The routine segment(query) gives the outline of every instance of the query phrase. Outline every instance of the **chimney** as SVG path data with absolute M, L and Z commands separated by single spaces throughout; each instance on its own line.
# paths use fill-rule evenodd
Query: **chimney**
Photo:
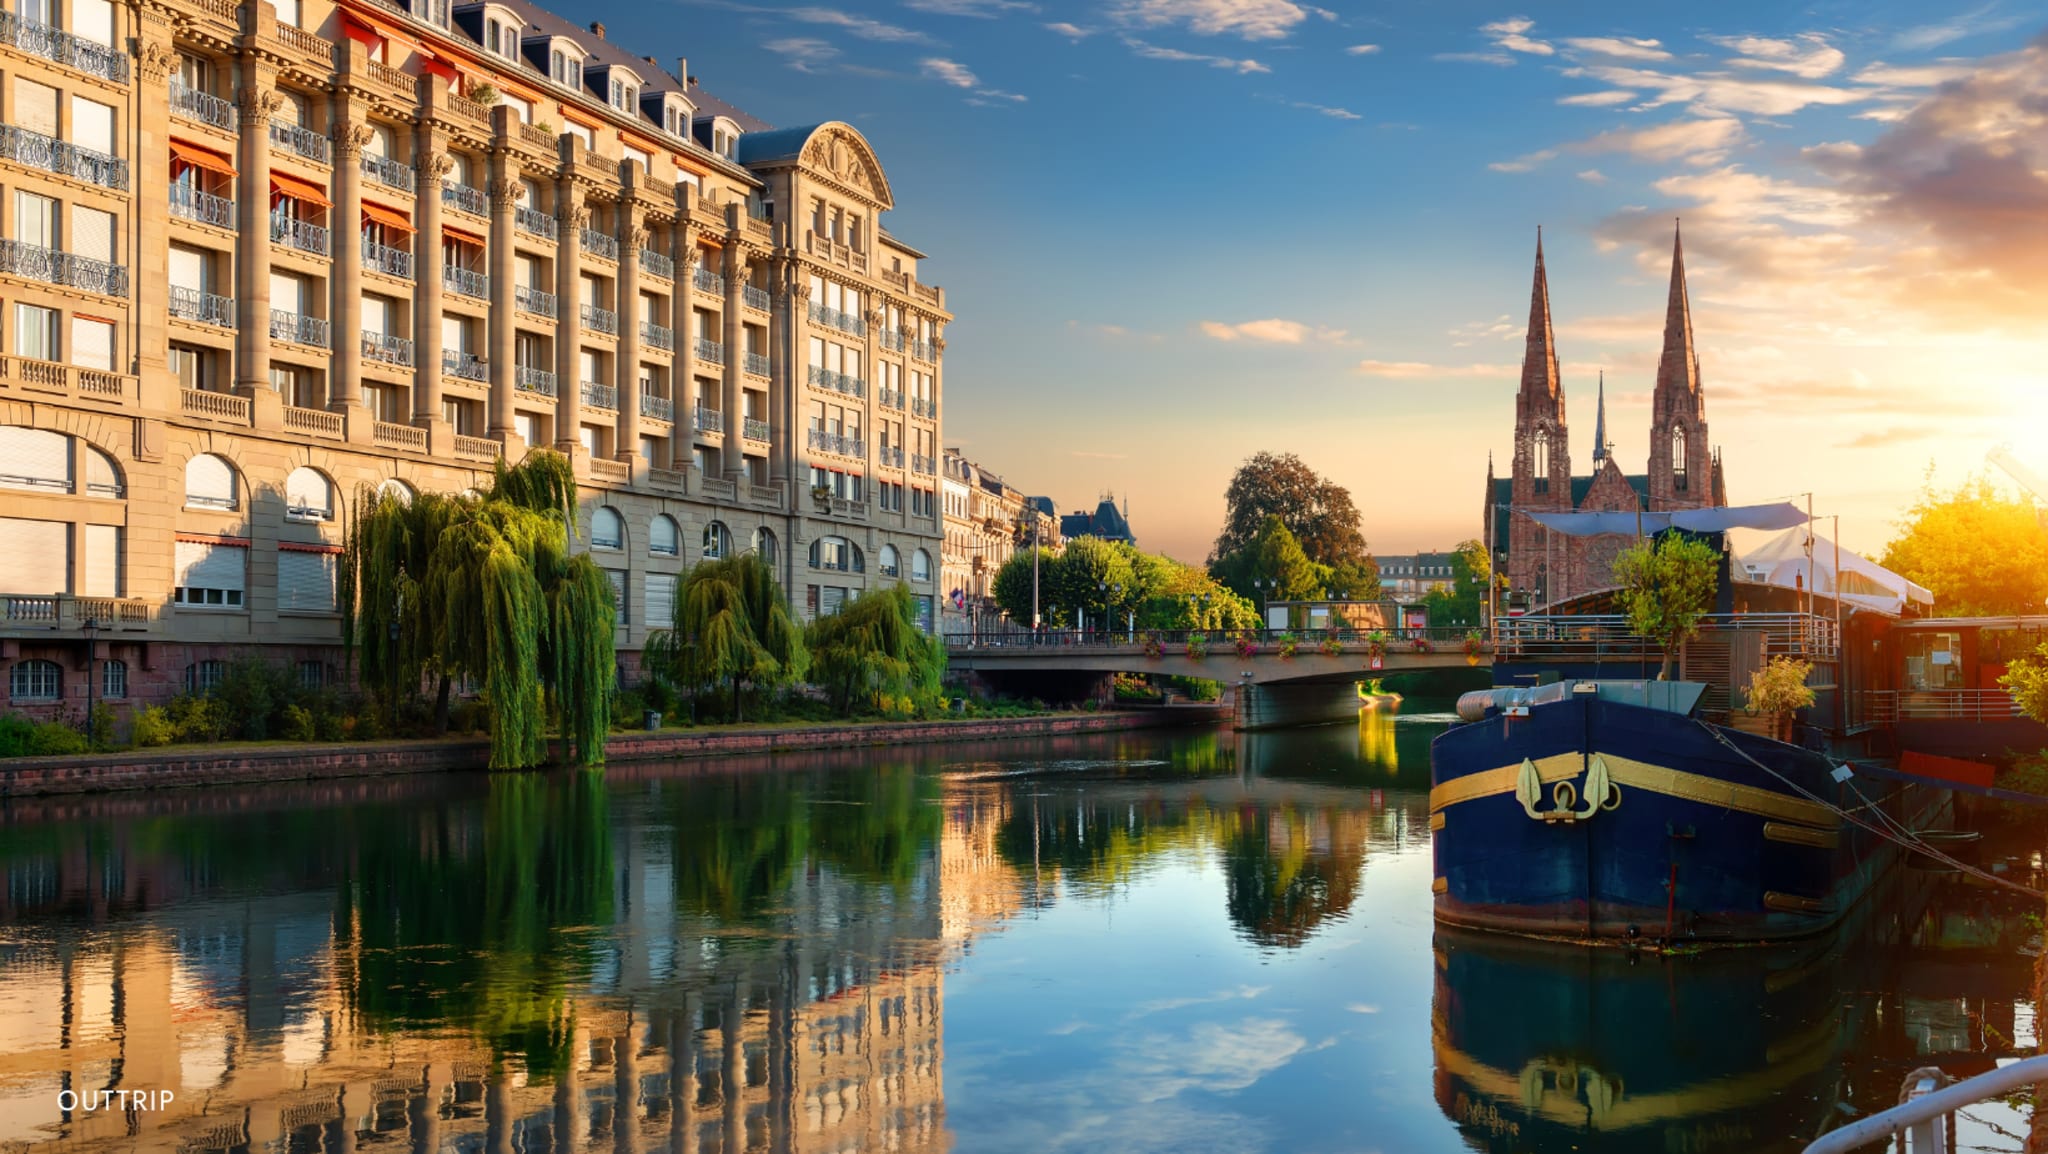
M 605 27 L 603 23 L 594 21 L 589 26 L 589 30 L 600 40 L 605 39 Z
M 689 71 L 687 57 L 678 56 L 677 61 L 676 75 L 684 80 L 686 85 L 695 82 Z

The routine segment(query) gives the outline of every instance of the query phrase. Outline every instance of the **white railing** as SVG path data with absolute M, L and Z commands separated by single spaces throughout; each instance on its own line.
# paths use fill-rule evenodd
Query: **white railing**
M 640 329 L 640 334 L 643 341 L 652 348 L 668 351 L 672 351 L 674 347 L 674 332 L 671 328 L 650 322 L 643 322 Z
M 170 289 L 169 306 L 170 315 L 174 317 L 224 327 L 233 327 L 236 322 L 236 299 L 182 286 L 172 285 Z
M 615 261 L 620 253 L 617 238 L 585 225 L 580 231 L 581 246 L 589 253 Z
M 591 304 L 582 304 L 579 311 L 581 323 L 587 328 L 600 333 L 616 335 L 617 331 L 617 315 L 615 311 Z
M 638 249 L 638 259 L 640 267 L 649 274 L 666 279 L 673 280 L 674 262 L 672 258 L 655 250 L 644 248 Z
M 442 355 L 443 374 L 464 380 L 483 382 L 488 380 L 488 363 L 482 358 L 474 354 L 452 349 L 444 349 Z
M 1637 658 L 1662 652 L 1655 643 L 1631 633 L 1625 615 L 1542 615 L 1501 618 L 1498 624 L 1498 652 L 1507 657 L 1526 656 L 1600 658 Z M 1740 631 L 1762 634 L 1766 656 L 1786 655 L 1833 660 L 1839 649 L 1833 619 L 1806 614 L 1786 613 L 1782 614 L 1711 614 L 1700 619 L 1701 632 Z
M 2013 720 L 2025 716 L 2011 693 L 2003 689 L 1955 689 L 1951 690 L 1869 690 L 1863 692 L 1866 719 L 1876 724 L 1891 724 L 1903 720 L 1947 720 L 1976 722 Z
M 401 279 L 413 279 L 413 253 L 377 243 L 365 237 L 362 242 L 362 259 L 365 268 Z
M 126 83 L 129 78 L 128 57 L 114 48 L 78 37 L 37 21 L 26 19 L 11 12 L 0 11 L 0 41 L 28 54 L 41 57 L 116 83 Z
M 326 319 L 273 308 L 270 314 L 270 335 L 273 340 L 282 340 L 324 348 L 330 347 L 330 323 Z
M 37 133 L 12 125 L 0 125 L 0 158 L 112 189 L 125 190 L 128 186 L 128 164 L 120 158 Z
M 272 215 L 271 234 L 272 241 L 297 250 L 323 256 L 329 254 L 329 232 L 327 228 L 288 217 Z
M 444 206 L 453 208 L 479 216 L 487 216 L 489 211 L 487 195 L 479 189 L 444 179 L 442 186 L 442 201 Z
M 516 366 L 514 386 L 516 390 L 552 398 L 557 395 L 556 377 L 552 371 L 522 365 Z
M 443 271 L 443 287 L 464 296 L 481 299 L 487 299 L 489 295 L 490 278 L 485 274 L 452 265 L 445 265 Z
M 236 200 L 203 192 L 192 186 L 173 183 L 169 190 L 169 206 L 172 215 L 216 227 L 231 229 L 238 227 Z
M 111 296 L 126 297 L 128 290 L 128 271 L 124 266 L 15 240 L 0 241 L 0 272 L 25 278 Z
M 514 297 L 515 308 L 550 318 L 557 316 L 557 305 L 555 295 L 546 291 L 528 286 L 515 286 Z
M 614 411 L 618 408 L 616 387 L 599 383 L 586 381 L 581 383 L 580 396 L 583 403 L 595 407 Z
M 173 114 L 198 121 L 231 133 L 239 131 L 238 111 L 231 101 L 191 88 L 173 76 L 169 83 L 170 106 Z
M 699 264 L 694 270 L 692 282 L 696 289 L 723 296 L 725 284 L 724 277 Z
M 696 430 L 702 432 L 723 432 L 723 422 L 722 411 L 700 405 L 696 406 L 693 423 Z
M 1896 1106 L 1848 1123 L 1806 1145 L 1802 1154 L 1845 1154 L 1873 1148 L 1891 1149 L 1893 1137 L 1903 1137 L 1901 1148 L 1909 1154 L 1941 1154 L 1955 1148 L 1953 1115 L 1965 1108 L 2048 1082 L 2048 1054 L 2023 1059 L 1943 1087 L 1940 1074 L 1910 1074 Z
M 514 223 L 519 230 L 551 240 L 557 238 L 558 226 L 555 218 L 539 210 L 526 206 L 517 206 L 514 211 Z
M 702 338 L 698 338 L 695 343 L 695 357 L 709 364 L 724 365 L 724 347 L 722 343 Z
M 414 362 L 414 346 L 411 340 L 391 335 L 365 332 L 361 336 L 362 355 L 368 360 L 410 368 Z
M 644 416 L 665 420 L 672 420 L 673 404 L 670 399 L 649 393 L 642 393 L 640 397 L 640 412 Z
M 416 189 L 416 174 L 412 167 L 386 157 L 364 154 L 361 159 L 362 170 L 365 176 L 385 186 L 410 192 Z

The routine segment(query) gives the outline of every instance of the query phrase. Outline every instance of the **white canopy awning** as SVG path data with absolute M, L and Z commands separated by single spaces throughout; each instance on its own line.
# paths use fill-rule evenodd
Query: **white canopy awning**
M 1804 587 L 1818 594 L 1839 595 L 1843 602 L 1899 616 L 1908 602 L 1931 607 L 1935 599 L 1930 591 L 1848 549 L 1840 550 L 1840 574 L 1835 573 L 1835 543 L 1814 534 L 1810 572 L 1804 526 L 1774 532 L 1739 528 L 1730 530 L 1727 537 L 1736 579 L 1786 588 Z
M 1701 533 L 1724 532 L 1740 528 L 1760 530 L 1782 530 L 1807 524 L 1807 514 L 1791 503 L 1781 503 L 1761 505 L 1707 508 L 1661 512 L 1600 512 L 1528 513 L 1532 519 L 1550 529 L 1568 536 L 1625 535 L 1651 535 L 1672 528 Z

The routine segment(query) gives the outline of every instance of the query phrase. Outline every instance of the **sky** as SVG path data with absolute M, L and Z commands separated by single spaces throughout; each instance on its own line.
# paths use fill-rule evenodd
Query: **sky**
M 1839 514 L 1846 546 L 1879 552 L 1930 469 L 1946 484 L 1983 470 L 1986 451 L 2005 440 L 2038 467 L 2048 459 L 2048 5 L 1868 2 L 1595 5 L 1421 2 L 1326 8 L 1284 0 L 884 0 L 782 7 L 731 0 L 580 1 L 562 12 L 664 61 L 683 54 L 707 89 L 775 125 L 845 120 L 870 139 L 897 197 L 883 227 L 927 253 L 920 278 L 948 290 L 944 440 L 1022 489 L 1079 510 L 1108 492 L 1127 502 L 1140 546 L 1200 562 L 1220 526 L 1228 476 L 1252 452 L 1291 451 L 1351 490 L 1375 552 L 1441 548 L 1479 534 L 1488 453 L 1507 471 L 1536 232 L 1542 226 L 1577 472 L 1590 472 L 1596 380 L 1605 371 L 1610 437 L 1627 472 L 1642 472 L 1675 220 L 1682 219 L 1706 412 L 1737 504 L 1812 493 L 1816 514 Z

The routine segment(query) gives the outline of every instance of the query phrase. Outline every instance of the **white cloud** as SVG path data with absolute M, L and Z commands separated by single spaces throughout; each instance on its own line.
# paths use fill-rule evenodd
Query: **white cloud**
M 1382 50 L 1380 45 L 1368 43 L 1363 43 L 1350 46 L 1344 49 L 1345 54 L 1353 56 L 1361 56 L 1377 54 Z
M 1254 59 L 1238 59 L 1225 56 L 1200 54 L 1154 45 L 1138 39 L 1126 37 L 1122 41 L 1140 58 L 1170 61 L 1202 63 L 1212 67 L 1234 71 L 1240 74 L 1271 73 L 1271 68 Z
M 1569 47 L 1582 52 L 1617 58 L 1650 61 L 1671 60 L 1672 54 L 1663 48 L 1659 40 L 1618 37 L 1591 37 L 1587 38 L 1568 38 L 1563 42 Z
M 1509 173 L 1518 173 L 1531 171 L 1558 155 L 1555 149 L 1544 149 L 1529 153 L 1509 161 L 1493 162 L 1487 166 L 1493 171 Z
M 1330 16 L 1326 11 L 1285 0 L 1116 0 L 1110 14 L 1121 22 L 1138 27 L 1183 26 L 1195 33 L 1205 35 L 1233 35 L 1246 40 L 1282 40 L 1311 15 Z
M 1893 66 L 1877 61 L 1857 72 L 1852 79 L 1859 83 L 1911 88 L 1936 86 L 1973 75 L 1977 69 L 1973 63 L 1961 61 L 1945 60 L 1940 62 L 1915 66 Z
M 859 38 L 880 42 L 897 43 L 928 43 L 932 40 L 924 33 L 833 9 L 820 7 L 801 7 L 785 10 L 770 10 L 797 22 L 838 27 Z
M 1554 54 L 1555 48 L 1547 42 L 1531 38 L 1525 35 L 1534 25 L 1533 19 L 1518 16 L 1482 25 L 1480 31 L 1499 47 L 1514 52 L 1546 56 Z
M 1480 63 L 1498 66 L 1511 66 L 1515 60 L 1505 53 L 1493 52 L 1458 52 L 1454 53 L 1440 53 L 1433 56 L 1434 61 Z
M 1631 90 L 1607 90 L 1561 97 L 1556 103 L 1566 106 L 1602 107 L 1625 103 L 1636 99 L 1637 93 Z
M 1783 71 L 1810 80 L 1829 76 L 1841 68 L 1846 59 L 1844 53 L 1828 44 L 1825 38 L 1815 33 L 1807 33 L 1790 40 L 1760 37 L 1704 37 L 1739 54 L 1729 62 L 1737 67 Z
M 819 67 L 839 57 L 841 53 L 835 46 L 821 39 L 805 37 L 793 37 L 770 41 L 764 44 L 763 48 L 784 58 L 792 69 L 802 72 L 814 72 Z
M 1583 181 L 1594 184 L 1602 184 L 1607 183 L 1608 177 L 1597 169 L 1587 169 L 1576 174 L 1577 178 Z
M 1467 378 L 1499 378 L 1517 376 L 1521 370 L 1518 364 L 1474 364 L 1461 366 L 1441 365 L 1419 362 L 1391 362 L 1369 359 L 1358 362 L 1354 370 L 1363 375 L 1402 379 Z
M 1226 342 L 1244 341 L 1253 343 L 1301 345 L 1312 342 L 1341 343 L 1346 335 L 1344 330 L 1317 328 L 1301 322 L 1279 318 L 1271 318 L 1232 324 L 1214 321 L 1201 321 L 1198 326 L 1201 332 L 1215 340 Z
M 1353 121 L 1362 119 L 1361 115 L 1348 109 L 1338 106 L 1329 106 L 1308 102 L 1297 101 L 1290 102 L 1292 107 L 1304 110 L 1313 111 L 1330 118 Z
M 1048 30 L 1075 41 L 1081 40 L 1095 34 L 1096 30 L 1083 28 L 1068 22 L 1054 22 L 1043 25 Z
M 1120 1045 L 1125 1051 L 1117 1081 L 1136 1102 L 1160 1102 L 1192 1089 L 1210 1094 L 1225 1094 L 1246 1089 L 1310 1049 L 1306 1040 L 1283 1020 L 1250 1018 L 1233 1025 L 1206 1022 L 1195 1025 L 1184 1037 L 1149 1035 L 1133 1038 Z
M 1017 0 L 902 0 L 906 8 L 934 14 L 981 18 L 993 18 L 1003 11 L 1037 11 L 1037 5 Z
M 980 83 L 978 77 L 966 67 L 948 59 L 934 57 L 921 60 L 921 72 L 926 77 L 954 87 L 970 89 L 977 87 Z
M 1741 123 L 1732 117 L 1711 117 L 1673 122 L 1640 129 L 1612 130 L 1571 146 L 1575 151 L 1591 153 L 1622 153 L 1644 161 L 1665 161 L 1683 159 L 1692 164 L 1710 164 L 1719 160 L 1745 136 Z
M 1564 77 L 1597 79 L 1617 89 L 1642 89 L 1652 93 L 1639 108 L 1647 109 L 1676 104 L 1690 105 L 1696 112 L 1741 113 L 1765 116 L 1786 116 L 1812 105 L 1844 105 L 1878 97 L 1882 90 L 1874 88 L 1854 89 L 1774 78 L 1758 79 L 1718 71 L 1687 74 L 1615 65 L 1583 65 L 1561 70 Z

